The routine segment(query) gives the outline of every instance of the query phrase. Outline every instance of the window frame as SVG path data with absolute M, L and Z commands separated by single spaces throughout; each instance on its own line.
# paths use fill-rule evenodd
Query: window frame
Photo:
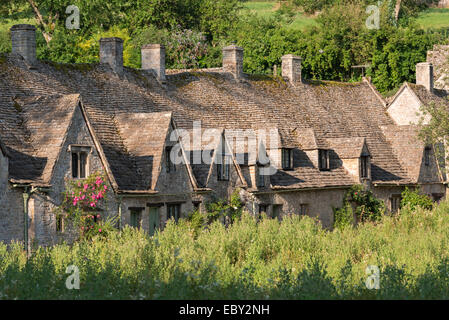
M 221 148 L 221 153 L 219 154 L 221 161 L 221 163 L 217 163 L 217 180 L 220 181 L 229 181 L 230 179 L 230 172 L 231 156 L 226 154 L 226 147 L 224 141 L 222 141 Z
M 369 173 L 369 156 L 364 155 L 360 157 L 360 177 L 363 179 L 369 179 L 370 174 Z
M 63 233 L 64 231 L 64 216 L 60 214 L 59 213 L 56 217 L 55 224 L 57 234 L 58 233 Z
M 283 170 L 293 170 L 293 149 L 291 148 L 282 148 L 281 151 L 281 166 Z M 288 163 L 287 161 L 288 159 Z
M 142 213 L 145 209 L 146 208 L 136 207 L 131 207 L 127 209 L 130 211 L 130 215 L 129 226 L 133 228 L 139 229 L 142 228 Z M 133 217 L 134 217 L 138 218 L 134 221 Z M 135 226 L 133 222 L 137 222 Z
M 395 213 L 399 212 L 399 211 L 401 208 L 402 195 L 400 194 L 392 194 L 390 198 L 390 209 L 391 213 L 395 214 Z M 397 201 L 397 208 L 395 205 L 395 201 Z
M 265 179 L 265 175 L 262 175 L 261 172 L 260 167 L 259 165 L 257 172 L 257 184 L 256 184 L 258 188 L 264 188 L 266 186 Z
M 173 217 L 175 221 L 175 223 L 177 223 L 181 217 L 181 203 L 168 203 L 166 204 L 167 216 L 167 221 Z M 172 214 L 170 209 L 172 208 L 175 208 L 174 213 L 174 217 Z
M 279 219 L 281 218 L 283 205 L 281 204 L 273 204 L 272 211 L 272 218 L 275 219 L 275 218 Z
M 165 159 L 166 171 L 167 173 L 176 172 L 176 164 L 173 163 L 170 157 L 171 153 L 172 149 L 173 151 L 173 146 L 166 146 L 165 151 Z
M 320 171 L 329 171 L 330 169 L 330 163 L 329 150 L 327 149 L 318 149 L 318 167 Z M 325 162 L 323 166 L 323 163 L 323 154 L 325 157 Z
M 308 204 L 306 203 L 301 203 L 299 207 L 300 213 L 299 211 L 300 216 L 306 216 L 308 213 Z
M 89 164 L 90 156 L 92 149 L 90 146 L 73 145 L 69 146 L 70 158 L 71 159 L 70 163 L 71 175 L 72 179 L 86 179 L 89 175 L 90 168 Z M 76 173 L 74 170 L 75 161 L 76 162 Z M 82 177 L 81 172 L 84 171 L 84 175 Z M 76 155 L 76 161 L 74 158 Z M 82 161 L 84 163 L 82 166 Z M 82 160 L 84 156 L 84 160 Z M 80 169 L 85 168 L 82 170 Z
M 426 146 L 424 149 L 424 162 L 425 166 L 430 166 L 431 150 L 433 149 L 429 146 Z

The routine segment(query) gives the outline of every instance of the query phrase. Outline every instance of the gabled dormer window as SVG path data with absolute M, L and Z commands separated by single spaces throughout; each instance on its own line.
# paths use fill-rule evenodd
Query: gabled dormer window
M 428 146 L 426 148 L 425 146 L 424 153 L 424 158 L 425 166 L 430 166 L 431 149 L 431 148 L 432 147 Z
M 367 156 L 361 156 L 360 161 L 361 168 L 360 175 L 361 178 L 369 178 L 369 157 Z
M 324 149 L 319 149 L 318 152 L 318 158 L 319 170 L 323 171 L 328 170 L 329 170 L 329 151 Z
M 293 154 L 292 149 L 287 148 L 283 148 L 282 151 L 281 157 L 282 167 L 283 170 L 292 170 L 293 168 Z

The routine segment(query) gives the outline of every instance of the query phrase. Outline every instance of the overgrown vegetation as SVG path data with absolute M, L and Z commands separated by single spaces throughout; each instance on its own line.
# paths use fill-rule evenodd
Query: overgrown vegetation
M 181 219 L 177 225 L 171 220 L 164 230 L 153 237 L 127 227 L 120 234 L 114 233 L 106 239 L 94 237 L 91 242 L 78 242 L 71 246 L 63 244 L 54 247 L 37 249 L 28 260 L 20 245 L 15 243 L 8 249 L 6 245 L 0 243 L 0 298 L 5 299 L 449 299 L 449 253 L 445 244 L 449 242 L 449 202 L 443 202 L 430 211 L 419 207 L 413 210 L 406 206 L 396 216 L 385 216 L 377 223 L 364 223 L 355 228 L 330 231 L 323 230 L 315 221 L 307 217 L 289 216 L 281 221 L 266 218 L 260 221 L 246 214 L 227 227 L 217 221 L 194 236 L 191 222 Z M 364 272 L 369 265 L 379 266 L 380 270 L 380 290 L 368 290 L 365 285 L 368 275 Z M 71 265 L 78 266 L 80 273 L 80 290 L 68 290 L 65 285 L 67 277 L 66 268 Z
M 383 201 L 376 198 L 370 189 L 368 190 L 360 185 L 353 185 L 346 193 L 344 197 L 342 208 L 334 208 L 334 228 L 338 228 L 343 229 L 354 224 L 356 222 L 375 222 L 380 221 L 385 212 L 385 205 Z

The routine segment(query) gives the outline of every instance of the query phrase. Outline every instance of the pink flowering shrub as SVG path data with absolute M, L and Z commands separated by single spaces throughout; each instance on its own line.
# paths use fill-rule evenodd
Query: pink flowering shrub
M 79 230 L 81 238 L 90 239 L 97 235 L 102 236 L 106 236 L 113 228 L 111 221 L 104 221 L 101 214 L 104 210 L 107 195 L 108 187 L 105 176 L 99 173 L 95 173 L 84 179 L 72 179 L 67 181 L 66 189 L 63 193 L 63 200 L 62 204 L 59 208 L 59 214 L 63 214 L 67 219 L 72 221 L 74 226 Z

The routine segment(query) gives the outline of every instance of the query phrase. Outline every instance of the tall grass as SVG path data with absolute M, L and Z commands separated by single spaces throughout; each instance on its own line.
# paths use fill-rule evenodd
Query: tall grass
M 432 211 L 403 209 L 398 217 L 386 217 L 378 224 L 368 223 L 352 229 L 325 231 L 311 218 L 287 217 L 281 223 L 276 220 L 264 219 L 258 223 L 248 215 L 226 229 L 218 222 L 196 235 L 188 222 L 182 221 L 176 225 L 170 222 L 164 230 L 151 238 L 136 230 L 128 228 L 108 239 L 37 249 L 28 260 L 17 242 L 9 247 L 0 244 L 0 298 L 7 299 L 437 299 L 449 299 L 449 202 L 444 202 Z M 380 290 L 370 290 L 365 287 L 366 269 L 370 264 L 380 267 Z M 67 277 L 66 267 L 73 264 L 80 268 L 80 290 L 68 290 L 65 285 Z

